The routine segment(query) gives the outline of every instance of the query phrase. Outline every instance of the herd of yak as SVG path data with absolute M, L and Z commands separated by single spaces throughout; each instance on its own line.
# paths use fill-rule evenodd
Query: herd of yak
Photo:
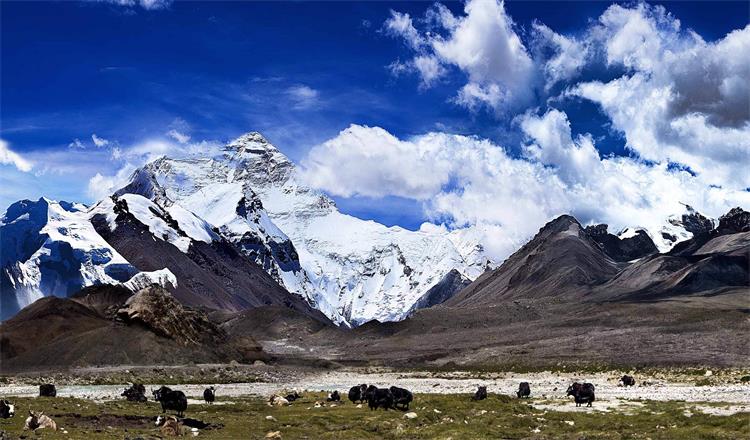
M 351 402 L 357 404 L 367 403 L 370 410 L 383 409 L 398 409 L 407 412 L 414 396 L 409 390 L 393 386 L 389 388 L 379 388 L 373 385 L 361 384 L 351 388 L 348 393 L 348 397 Z M 204 429 L 208 424 L 195 419 L 183 418 L 188 404 L 186 395 L 181 391 L 163 386 L 152 392 L 154 400 L 160 402 L 163 412 L 174 411 L 180 419 L 179 424 L 195 429 Z M 593 384 L 574 382 L 567 390 L 567 396 L 573 396 L 576 406 L 585 404 L 590 408 L 595 400 L 595 388 Z M 30 411 L 24 429 L 35 430 L 47 428 L 57 430 L 55 422 L 42 412 Z M 147 401 L 145 385 L 134 384 L 121 394 L 129 401 L 140 402 Z M 0 400 L 0 418 L 6 419 L 15 416 L 15 407 L 7 400 Z M 285 396 L 272 396 L 269 404 L 287 404 L 302 397 L 297 391 Z M 158 427 L 173 429 L 178 425 L 178 419 L 172 416 L 167 417 L 159 416 L 156 421 Z M 39 397 L 55 397 L 57 393 L 54 384 L 44 384 L 39 387 Z M 532 392 L 529 382 L 520 382 L 517 394 L 517 398 L 528 398 Z M 214 402 L 216 397 L 214 387 L 209 387 L 204 390 L 203 396 L 206 403 L 210 404 Z M 472 400 L 483 400 L 488 397 L 487 386 L 479 386 Z M 623 386 L 635 386 L 635 381 L 632 376 L 626 375 L 619 380 Z M 341 397 L 337 391 L 333 391 L 327 398 L 327 402 L 340 402 Z

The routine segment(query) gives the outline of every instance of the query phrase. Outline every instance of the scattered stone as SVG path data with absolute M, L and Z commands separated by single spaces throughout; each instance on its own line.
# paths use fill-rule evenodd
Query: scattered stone
M 437 414 L 441 413 L 441 411 L 437 409 L 432 410 L 436 413 L 439 413 Z
M 417 414 L 414 412 L 409 412 L 404 414 L 404 417 L 409 419 L 413 419 L 417 418 Z
M 575 423 L 574 421 L 570 421 L 567 420 L 563 422 L 567 424 L 574 427 Z
M 265 436 L 266 439 L 281 439 L 282 437 L 282 435 L 280 431 L 271 431 L 273 432 L 268 432 Z
M 272 421 L 276 421 L 275 417 L 274 417 L 270 415 L 269 415 L 264 418 L 267 420 Z

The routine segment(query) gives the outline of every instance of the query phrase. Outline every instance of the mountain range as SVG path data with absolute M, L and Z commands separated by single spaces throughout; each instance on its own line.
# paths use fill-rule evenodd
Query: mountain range
M 482 245 L 481 235 L 471 228 L 439 233 L 438 228 L 414 231 L 386 226 L 341 213 L 326 195 L 304 185 L 294 164 L 257 132 L 240 136 L 211 157 L 160 158 L 136 170 L 126 185 L 92 206 L 47 200 L 20 201 L 10 206 L 0 222 L 2 318 L 7 319 L 36 300 L 50 295 L 67 297 L 90 285 L 120 285 L 134 293 L 154 284 L 164 287 L 186 306 L 232 313 L 279 305 L 317 322 L 330 322 L 346 328 L 373 322 L 401 321 L 423 308 L 490 305 L 518 298 L 547 300 L 551 297 L 608 298 L 597 286 L 606 285 L 614 292 L 632 293 L 635 284 L 648 292 L 666 267 L 685 267 L 698 257 L 684 255 L 688 245 L 725 229 L 733 213 L 714 221 L 687 205 L 684 213 L 668 218 L 659 232 L 633 227 L 612 235 L 605 224 L 583 226 L 571 216 L 560 216 L 502 264 L 489 258 Z M 741 264 L 734 254 L 703 262 L 706 269 Z M 627 273 L 642 273 L 640 285 Z M 683 286 L 677 280 L 671 289 Z

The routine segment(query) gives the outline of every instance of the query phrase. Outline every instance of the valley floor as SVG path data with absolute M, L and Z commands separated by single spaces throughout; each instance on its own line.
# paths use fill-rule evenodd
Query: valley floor
M 747 372 L 722 370 L 717 372 L 655 370 L 636 375 L 638 386 L 625 388 L 616 385 L 621 372 L 537 373 L 400 371 L 369 369 L 320 370 L 300 368 L 261 366 L 257 367 L 195 366 L 189 368 L 207 371 L 205 382 L 172 386 L 187 393 L 189 400 L 187 416 L 211 423 L 216 428 L 199 430 L 199 438 L 266 438 L 267 434 L 278 431 L 283 439 L 316 438 L 582 438 L 750 438 L 750 384 Z M 0 421 L 0 427 L 11 439 L 22 434 L 23 421 L 29 410 L 43 410 L 55 420 L 60 428 L 57 433 L 45 432 L 44 438 L 159 438 L 152 419 L 162 412 L 156 403 L 137 404 L 123 401 L 119 396 L 125 385 L 103 380 L 104 371 L 89 372 L 95 376 L 71 376 L 67 386 L 62 376 L 56 376 L 58 398 L 37 398 L 39 377 L 4 377 L 0 395 L 16 404 L 16 418 Z M 346 390 L 357 383 L 405 387 L 416 393 L 411 409 L 417 417 L 408 419 L 402 411 L 370 411 L 346 401 Z M 572 380 L 585 380 L 596 385 L 597 399 L 592 408 L 578 407 L 564 393 Z M 299 390 L 305 397 L 288 407 L 270 407 L 264 403 L 269 394 Z M 209 379 L 216 379 L 218 403 L 208 406 L 199 399 Z M 520 381 L 531 382 L 532 398 L 520 400 L 512 397 Z M 473 402 L 470 397 L 477 385 L 486 385 L 491 396 L 485 401 Z M 337 405 L 325 404 L 325 392 L 338 389 L 345 401 Z M 159 370 L 165 378 L 179 379 L 184 372 Z M 132 368 L 125 370 L 135 378 L 154 378 Z M 228 383 L 224 379 L 238 379 L 242 374 L 254 382 Z M 120 381 L 123 370 L 105 372 Z M 228 370 L 238 374 L 215 378 Z

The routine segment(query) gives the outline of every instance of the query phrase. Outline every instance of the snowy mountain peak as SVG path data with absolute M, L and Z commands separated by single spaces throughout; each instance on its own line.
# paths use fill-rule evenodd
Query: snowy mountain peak
M 344 325 L 357 325 L 371 320 L 388 321 L 402 319 L 417 301 L 441 281 L 445 285 L 440 298 L 454 293 L 444 288 L 462 286 L 462 277 L 474 279 L 491 265 L 476 234 L 442 230 L 412 231 L 359 219 L 339 212 L 334 202 L 324 194 L 307 186 L 299 179 L 295 165 L 259 133 L 251 132 L 229 142 L 220 157 L 183 159 L 163 158 L 149 164 L 134 173 L 130 183 L 116 194 L 137 193 L 162 206 L 179 206 L 207 222 L 291 292 L 297 293 L 335 322 Z M 456 282 L 447 283 L 443 280 L 452 270 L 461 275 L 448 277 Z
M 225 150 L 246 151 L 250 151 L 275 153 L 280 151 L 268 141 L 261 133 L 253 131 L 244 134 L 231 141 L 225 146 Z

